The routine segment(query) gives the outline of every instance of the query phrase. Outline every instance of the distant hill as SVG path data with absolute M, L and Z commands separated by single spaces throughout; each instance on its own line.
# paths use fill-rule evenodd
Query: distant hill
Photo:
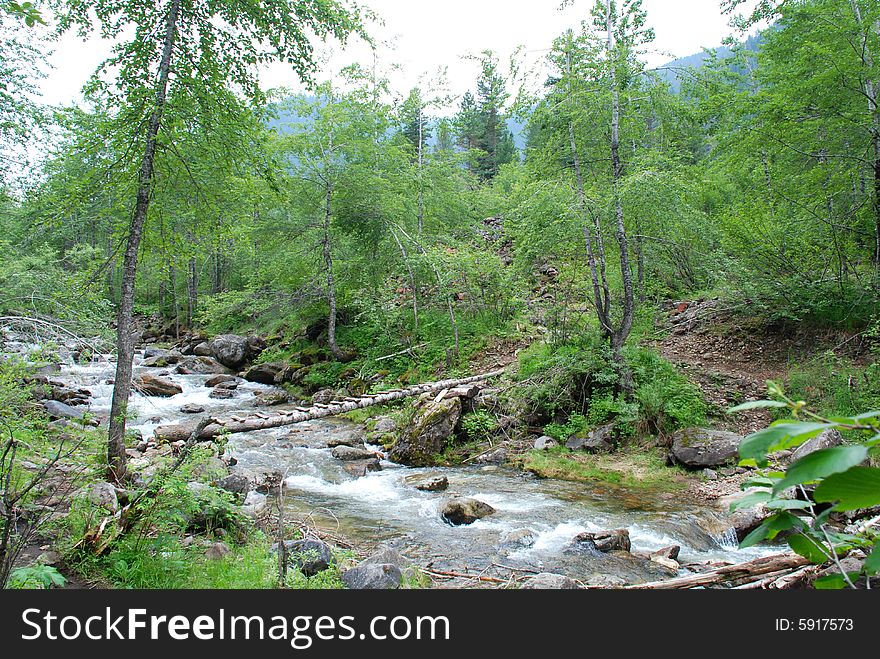
M 702 52 L 674 60 L 654 70 L 662 79 L 669 83 L 675 93 L 680 92 L 682 73 L 689 69 L 699 69 L 710 59 L 710 51 L 702 51 Z M 760 47 L 762 39 L 759 35 L 752 35 L 746 40 L 745 44 L 748 50 L 756 51 Z M 722 60 L 733 56 L 732 50 L 725 46 L 721 46 L 714 50 L 717 57 Z

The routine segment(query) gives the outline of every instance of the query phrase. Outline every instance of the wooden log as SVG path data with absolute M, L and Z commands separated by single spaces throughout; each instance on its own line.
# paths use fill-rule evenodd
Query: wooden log
M 792 554 L 778 554 L 752 560 L 745 563 L 726 566 L 702 573 L 683 577 L 660 581 L 624 586 L 624 589 L 684 589 L 714 585 L 727 584 L 773 573 L 779 574 L 787 570 L 795 570 L 810 564 L 808 560 L 798 555 Z
M 395 391 L 378 393 L 334 405 L 313 406 L 309 408 L 298 408 L 273 415 L 264 415 L 262 419 L 254 413 L 245 417 L 211 418 L 210 423 L 203 428 L 199 436 L 200 440 L 210 440 L 224 432 L 233 434 L 274 428 L 337 415 L 372 406 L 420 395 L 424 393 L 433 393 L 478 382 L 502 375 L 506 370 L 501 369 L 491 372 L 472 376 L 416 385 Z M 191 421 L 186 423 L 160 426 L 155 429 L 154 436 L 159 442 L 170 442 L 187 439 L 199 422 Z

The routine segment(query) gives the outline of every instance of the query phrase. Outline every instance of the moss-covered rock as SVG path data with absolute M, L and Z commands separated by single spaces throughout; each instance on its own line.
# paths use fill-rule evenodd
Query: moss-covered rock
M 397 462 L 413 466 L 430 466 L 435 464 L 437 455 L 443 451 L 459 423 L 462 415 L 462 404 L 460 398 L 450 398 L 435 402 L 430 402 L 417 412 L 413 419 L 403 430 L 390 452 L 390 458 Z

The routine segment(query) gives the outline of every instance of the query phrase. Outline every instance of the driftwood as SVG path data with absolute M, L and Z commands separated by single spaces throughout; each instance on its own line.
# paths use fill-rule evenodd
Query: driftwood
M 199 434 L 199 440 L 209 440 L 223 433 L 235 433 L 248 432 L 280 427 L 317 419 L 333 416 L 372 406 L 429 393 L 459 391 L 465 396 L 476 395 L 467 385 L 501 375 L 504 369 L 463 378 L 426 383 L 397 390 L 378 393 L 340 401 L 335 400 L 326 405 L 317 404 L 307 408 L 298 408 L 271 415 L 256 412 L 242 416 L 232 416 L 228 418 L 207 418 L 211 422 L 204 425 Z M 160 426 L 156 428 L 154 435 L 157 441 L 173 442 L 189 438 L 197 424 L 191 423 Z M 205 418 L 199 424 L 204 424 Z
M 784 575 L 792 571 L 798 571 L 809 564 L 808 560 L 798 555 L 790 554 L 778 554 L 756 559 L 745 563 L 725 566 L 709 571 L 693 575 L 666 580 L 625 586 L 624 589 L 649 589 L 653 590 L 668 589 L 685 589 L 717 585 L 739 585 L 756 580 L 756 578 L 772 575 L 773 579 L 767 584 L 786 579 Z

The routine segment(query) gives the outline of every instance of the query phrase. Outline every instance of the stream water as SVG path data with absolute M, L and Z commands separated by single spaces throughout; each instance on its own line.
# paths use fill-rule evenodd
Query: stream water
M 765 547 L 739 551 L 722 514 L 709 508 L 679 501 L 667 493 L 539 479 L 517 471 L 494 467 L 472 467 L 413 469 L 382 461 L 382 470 L 357 479 L 347 473 L 326 447 L 328 438 L 344 433 L 361 433 L 360 428 L 346 421 L 333 419 L 308 422 L 291 427 L 233 435 L 227 450 L 237 458 L 240 469 L 269 467 L 285 473 L 285 502 L 291 512 L 306 517 L 356 544 L 388 543 L 418 562 L 442 570 L 482 570 L 501 565 L 518 570 L 559 572 L 579 579 L 618 577 L 630 582 L 669 577 L 669 572 L 655 563 L 613 555 L 597 555 L 571 548 L 571 539 L 580 532 L 624 528 L 630 531 L 633 550 L 650 551 L 673 545 L 681 545 L 680 562 L 715 560 L 741 562 L 770 552 Z M 253 409 L 253 394 L 271 387 L 241 381 L 235 399 L 210 399 L 205 375 L 181 375 L 170 372 L 166 376 L 184 389 L 182 393 L 166 399 L 134 394 L 130 408 L 136 416 L 129 424 L 149 437 L 156 426 L 192 417 L 179 411 L 184 404 L 197 404 L 213 415 Z M 65 365 L 56 379 L 91 390 L 90 410 L 98 415 L 109 411 L 114 364 L 98 359 L 92 365 Z M 439 504 L 453 493 L 476 498 L 491 504 L 498 512 L 469 526 L 452 527 L 443 522 L 438 513 Z M 450 483 L 448 492 L 429 493 L 416 490 L 411 479 L 421 475 L 444 475 Z M 162 369 L 143 369 L 137 356 L 135 372 L 163 373 Z

